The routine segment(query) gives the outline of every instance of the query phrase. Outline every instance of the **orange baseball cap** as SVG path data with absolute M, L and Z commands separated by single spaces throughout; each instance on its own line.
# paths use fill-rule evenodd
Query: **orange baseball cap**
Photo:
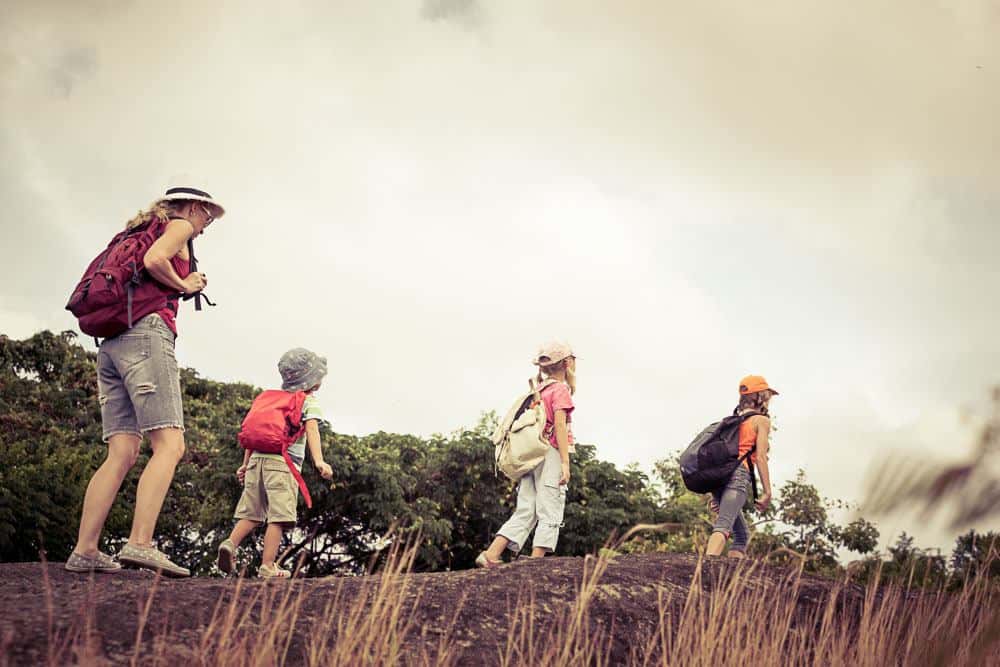
M 770 387 L 763 376 L 755 375 L 749 375 L 740 380 L 739 393 L 743 395 L 754 393 L 766 390 L 770 390 L 775 395 L 779 395 L 778 391 Z

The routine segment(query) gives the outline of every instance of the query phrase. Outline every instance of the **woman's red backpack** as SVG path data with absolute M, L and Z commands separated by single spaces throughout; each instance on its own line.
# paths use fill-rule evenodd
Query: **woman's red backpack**
M 257 452 L 282 455 L 303 494 L 307 507 L 312 507 L 310 494 L 303 478 L 288 454 L 288 449 L 301 435 L 305 428 L 302 416 L 306 393 L 301 391 L 295 392 L 288 392 L 280 390 L 266 390 L 255 398 L 249 411 L 242 423 L 238 439 L 241 446 L 245 449 Z
M 179 294 L 154 280 L 145 269 L 143 259 L 150 247 L 162 234 L 168 221 L 155 218 L 151 221 L 118 233 L 104 250 L 92 261 L 76 286 L 66 306 L 77 318 L 82 332 L 98 338 L 108 338 L 122 333 L 145 316 L 163 309 L 170 299 L 180 298 Z

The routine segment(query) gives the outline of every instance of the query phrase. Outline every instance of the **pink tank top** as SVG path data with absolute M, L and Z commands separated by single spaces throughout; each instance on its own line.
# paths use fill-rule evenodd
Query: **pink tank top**
M 171 331 L 177 336 L 176 318 L 179 306 L 179 298 L 173 298 L 167 301 L 166 306 L 157 312 Z M 172 267 L 182 279 L 187 277 L 190 273 L 190 265 L 189 260 L 183 259 L 178 256 L 174 256 L 171 260 Z

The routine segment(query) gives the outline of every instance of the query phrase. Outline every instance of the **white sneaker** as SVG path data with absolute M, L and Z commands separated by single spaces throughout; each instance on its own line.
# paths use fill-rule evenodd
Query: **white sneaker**
M 281 568 L 276 564 L 269 567 L 266 565 L 262 564 L 258 571 L 258 577 L 263 579 L 274 578 L 286 579 L 291 577 L 291 572 Z

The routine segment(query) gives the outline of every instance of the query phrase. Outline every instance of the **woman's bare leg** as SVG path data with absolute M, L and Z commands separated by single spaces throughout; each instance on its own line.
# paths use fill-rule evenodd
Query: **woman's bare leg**
M 153 453 L 140 478 L 137 489 L 135 513 L 129 543 L 138 546 L 150 546 L 160 511 L 174 474 L 175 470 L 185 451 L 183 432 L 180 428 L 163 428 L 148 432 Z
M 133 434 L 116 434 L 109 437 L 107 458 L 93 475 L 87 487 L 82 510 L 77 543 L 74 549 L 76 553 L 87 556 L 96 556 L 99 541 L 107 516 L 120 488 L 122 481 L 134 464 L 138 455 L 141 438 Z

